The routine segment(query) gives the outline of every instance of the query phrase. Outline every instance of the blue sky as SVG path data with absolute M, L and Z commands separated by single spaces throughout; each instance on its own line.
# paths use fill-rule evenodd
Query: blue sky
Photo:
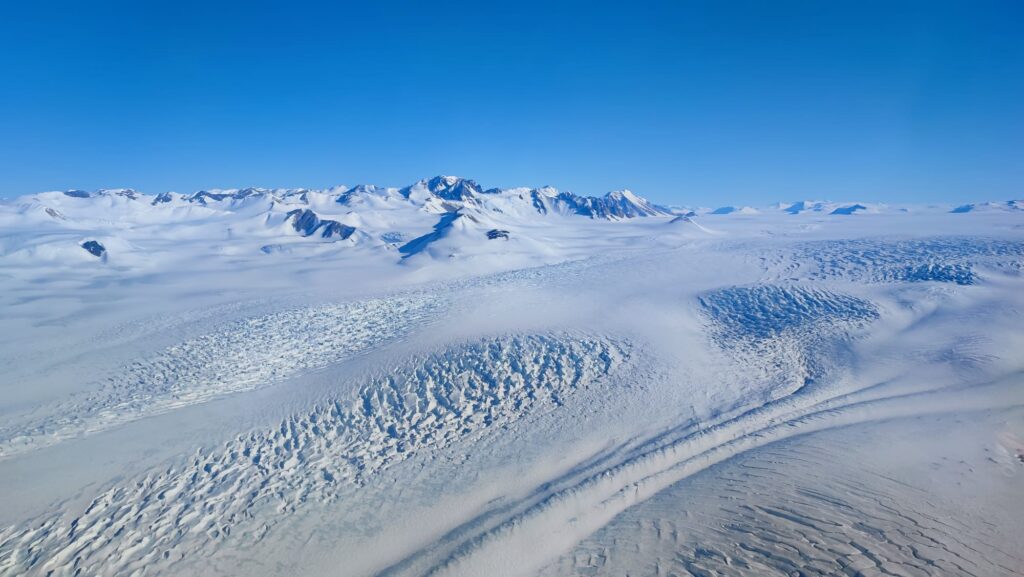
M 591 195 L 626 186 L 659 202 L 704 204 L 759 203 L 807 197 L 922 202 L 1024 197 L 1024 2 L 1017 2 L 492 2 L 76 2 L 4 2 L 0 16 L 0 197 L 64 188 L 132 187 L 148 192 L 243 186 L 320 187 L 363 182 L 399 186 L 436 173 L 471 176 L 485 186 L 550 185 Z

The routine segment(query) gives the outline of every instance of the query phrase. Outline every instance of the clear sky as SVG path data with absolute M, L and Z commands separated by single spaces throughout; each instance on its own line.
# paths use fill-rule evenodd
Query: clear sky
M 0 197 L 64 188 L 132 187 L 148 192 L 243 186 L 318 187 L 366 182 L 397 187 L 437 173 L 472 177 L 485 186 L 551 185 L 590 195 L 626 186 L 659 202 L 696 204 L 759 203 L 808 197 L 843 200 L 962 201 L 1024 197 L 1024 2 L 773 1 L 571 2 L 352 2 L 32 1 L 0 3 Z

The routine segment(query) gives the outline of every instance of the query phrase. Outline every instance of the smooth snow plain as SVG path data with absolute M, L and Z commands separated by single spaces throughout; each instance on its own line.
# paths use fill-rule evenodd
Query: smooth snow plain
M 804 202 L 775 208 L 691 211 L 656 208 L 631 194 L 617 196 L 608 217 L 556 211 L 556 192 L 544 191 L 542 212 L 521 188 L 490 194 L 451 179 L 402 192 L 391 189 L 339 189 L 332 200 L 308 192 L 305 205 L 356 230 L 343 238 L 311 237 L 285 219 L 297 193 L 263 205 L 267 195 L 207 194 L 200 205 L 123 193 L 87 197 L 48 193 L 0 207 L 0 575 L 342 575 L 346 576 L 711 575 L 1022 575 L 1024 563 L 1024 213 L 1001 204 L 893 209 Z M 94 237 L 106 248 L 104 259 L 81 248 Z M 492 228 L 509 236 L 487 239 Z

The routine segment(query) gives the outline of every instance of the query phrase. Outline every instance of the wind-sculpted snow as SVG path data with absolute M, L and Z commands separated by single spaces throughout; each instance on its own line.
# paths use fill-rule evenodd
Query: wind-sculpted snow
M 864 575 L 917 576 L 938 575 L 1017 576 L 1024 558 L 1020 551 L 1005 547 L 1014 537 L 1002 534 L 984 514 L 944 500 L 928 490 L 894 478 L 891 463 L 880 467 L 862 454 L 866 448 L 841 441 L 826 433 L 753 452 L 674 486 L 625 513 L 547 569 L 542 575 L 619 575 L 632 574 L 695 576 L 714 575 L 803 576 Z M 979 476 L 993 473 L 994 463 L 988 463 Z M 1018 474 L 1019 466 L 1012 466 L 1009 475 Z
M 700 304 L 713 323 L 710 329 L 712 339 L 725 349 L 734 352 L 753 366 L 761 366 L 761 376 L 772 383 L 767 390 L 789 393 L 822 377 L 842 356 L 835 345 L 880 316 L 876 307 L 863 299 L 815 288 L 796 286 L 757 285 L 752 287 L 730 287 L 709 292 L 700 297 Z
M 352 396 L 324 402 L 307 413 L 286 418 L 277 428 L 239 436 L 217 451 L 200 451 L 184 465 L 171 467 L 103 491 L 82 513 L 59 513 L 0 532 L 0 574 L 65 575 L 117 575 L 157 571 L 185 558 L 192 560 L 216 549 L 225 539 L 243 547 L 262 540 L 282 515 L 310 503 L 333 502 L 353 492 L 369 477 L 421 451 L 439 452 L 457 441 L 471 442 L 532 412 L 557 408 L 566 398 L 611 372 L 629 356 L 627 345 L 588 335 L 566 334 L 496 338 L 439 352 L 366 384 Z
M 425 296 L 406 296 L 293 309 L 241 320 L 215 331 L 170 347 L 153 357 L 133 363 L 114 375 L 96 392 L 56 406 L 46 407 L 29 422 L 16 423 L 0 430 L 0 458 L 58 442 L 66 438 L 103 430 L 117 425 L 228 395 L 267 386 L 305 370 L 317 369 L 342 360 L 400 336 L 427 320 L 443 306 L 441 299 Z
M 849 240 L 806 243 L 797 247 L 796 261 L 807 263 L 807 276 L 812 279 L 841 278 L 854 281 L 887 283 L 932 281 L 969 285 L 977 283 L 978 268 L 982 267 L 1011 272 L 1019 272 L 1024 266 L 1024 243 L 1010 240 L 998 240 L 979 238 L 932 238 L 921 240 Z

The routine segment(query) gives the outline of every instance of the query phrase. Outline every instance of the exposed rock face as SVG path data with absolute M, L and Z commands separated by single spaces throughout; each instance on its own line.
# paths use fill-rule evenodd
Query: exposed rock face
M 184 200 L 204 205 L 209 201 L 219 202 L 228 199 L 239 200 L 253 196 L 265 195 L 268 191 L 263 189 L 249 188 L 227 192 L 214 192 L 203 190 L 183 198 Z
M 356 229 L 332 220 L 321 221 L 320 233 L 323 238 L 338 238 L 340 241 L 348 238 L 354 233 Z
M 322 220 L 310 209 L 296 209 L 289 212 L 287 216 L 295 230 L 306 237 L 319 233 L 322 238 L 335 238 L 342 240 L 349 238 L 357 229 L 332 220 Z
M 120 196 L 133 200 L 137 200 L 141 197 L 139 193 L 132 189 L 120 189 L 118 190 L 111 191 L 111 193 Z
M 830 214 L 837 215 L 851 215 L 862 211 L 866 211 L 867 207 L 863 205 L 859 204 L 855 204 L 848 206 L 840 207 L 833 210 Z
M 461 212 L 451 212 L 442 215 L 437 224 L 434 225 L 433 231 L 410 241 L 399 248 L 399 252 L 406 258 L 419 253 L 426 249 L 431 243 L 444 237 L 447 232 L 458 219 L 464 216 Z
M 961 205 L 949 211 L 958 214 L 979 211 L 1007 211 L 1014 212 L 1024 210 L 1024 200 L 1008 200 L 1010 201 L 996 202 L 974 203 Z
M 151 204 L 154 205 L 171 202 L 173 199 L 171 193 L 165 192 L 156 196 L 153 200 Z
M 509 239 L 510 235 L 509 231 L 505 230 L 497 229 L 493 229 L 487 232 L 487 238 L 491 240 L 502 239 Z
M 793 203 L 783 210 L 790 214 L 799 214 L 803 212 L 821 212 L 826 209 L 826 203 L 809 201 L 798 201 Z
M 541 214 L 546 214 L 551 211 L 585 216 L 594 219 L 606 219 L 611 220 L 672 214 L 668 210 L 653 204 L 628 190 L 610 192 L 602 197 L 582 196 L 569 192 L 558 192 L 550 188 L 532 190 L 530 196 L 533 207 Z
M 80 246 L 88 252 L 94 256 L 101 258 L 106 255 L 106 249 L 102 244 L 95 240 L 88 240 L 90 241 L 83 242 Z

